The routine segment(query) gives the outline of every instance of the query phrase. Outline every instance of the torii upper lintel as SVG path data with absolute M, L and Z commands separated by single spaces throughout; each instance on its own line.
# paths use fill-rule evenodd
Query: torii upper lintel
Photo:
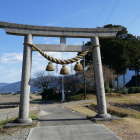
M 34 36 L 40 36 L 57 37 L 66 37 L 83 38 L 90 38 L 94 36 L 98 36 L 100 38 L 111 38 L 115 36 L 116 36 L 117 32 L 121 31 L 122 29 L 122 27 L 104 28 L 79 28 L 61 27 L 43 26 L 30 25 L 20 24 L 6 22 L 0 21 L 0 28 L 4 28 L 7 34 L 17 35 L 21 35 L 22 36 L 28 34 L 32 34 Z

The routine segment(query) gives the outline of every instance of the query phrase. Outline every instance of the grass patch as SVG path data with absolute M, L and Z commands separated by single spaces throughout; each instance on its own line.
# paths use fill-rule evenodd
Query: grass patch
M 37 120 L 38 118 L 38 114 L 32 114 L 28 116 L 30 117 L 28 118 L 34 119 L 32 120 Z
M 117 135 L 123 139 L 124 140 L 138 140 L 140 137 L 140 123 L 139 119 L 129 118 L 122 118 L 124 119 L 114 120 L 110 122 L 109 121 L 107 122 L 98 122 L 103 124 L 107 127 Z
M 17 118 L 11 118 L 13 119 L 9 119 L 2 121 L 0 121 L 0 135 L 7 134 L 8 134 L 8 135 L 12 133 L 14 131 L 10 132 L 9 129 L 4 129 L 3 127 L 10 121 L 12 121 L 16 119 Z
M 0 121 L 0 128 L 1 128 L 10 121 L 12 121 L 17 118 L 12 118 L 14 119 L 3 120 L 5 121 Z
M 107 105 L 107 112 L 112 115 L 114 115 L 120 117 L 128 117 L 140 119 L 140 112 L 138 111 L 127 109 L 118 107 L 112 106 L 108 104 Z M 93 103 L 88 107 L 91 109 L 95 111 L 96 113 L 97 111 L 97 103 Z
M 134 94 L 128 94 L 124 95 L 119 93 L 106 93 L 105 96 L 106 94 L 106 99 L 109 100 L 111 99 L 113 101 L 117 101 L 124 102 L 122 101 L 126 102 L 124 101 L 129 102 L 127 101 L 131 102 L 136 101 L 134 102 L 139 101 L 140 95 L 140 93 Z
M 30 105 L 33 105 L 31 104 L 36 105 L 34 104 L 38 105 L 40 103 L 47 101 L 46 99 L 32 99 L 34 100 L 30 101 Z
M 88 108 L 83 105 L 85 104 L 75 104 L 77 105 L 73 104 L 75 105 L 71 105 L 64 107 L 71 110 L 72 110 L 81 114 L 83 114 L 87 116 L 95 116 L 97 113 Z
M 0 95 L 0 97 L 6 97 L 4 98 L 9 97 L 20 97 L 20 95 L 14 95 L 10 94 L 8 95 Z
M 107 112 L 113 115 L 115 115 L 121 117 L 130 117 L 140 119 L 140 112 L 134 110 L 130 110 L 126 109 L 113 106 L 109 106 L 107 110 L 109 111 Z
M 42 101 L 44 101 L 44 99 L 32 99 L 34 100 L 30 101 L 31 104 L 34 103 Z
M 30 97 L 34 99 L 41 99 L 43 97 L 41 95 L 31 94 L 30 93 Z
M 84 94 L 78 94 L 74 95 L 66 95 L 66 101 L 73 101 L 84 100 Z M 87 92 L 86 99 L 87 100 L 97 99 L 96 98 L 96 96 L 92 94 L 88 94 Z

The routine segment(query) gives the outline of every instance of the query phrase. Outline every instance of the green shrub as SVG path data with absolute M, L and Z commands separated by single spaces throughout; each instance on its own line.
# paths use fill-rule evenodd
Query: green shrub
M 61 92 L 59 93 L 55 93 L 51 87 L 50 89 L 44 88 L 42 92 L 41 91 L 42 99 L 53 100 L 61 100 L 62 98 L 62 93 Z
M 140 93 L 140 87 L 130 87 L 128 91 L 129 94 L 138 93 Z
M 41 91 L 42 99 L 46 99 L 51 100 L 53 99 L 53 89 L 50 89 L 44 88 L 42 92 Z
M 127 91 L 125 87 L 119 87 L 118 89 L 114 90 L 115 93 L 128 94 L 128 89 Z
M 54 93 L 53 96 L 53 100 L 59 100 L 59 102 L 62 98 L 62 93 L 61 92 L 59 93 Z
M 105 89 L 105 93 L 113 93 L 113 88 L 109 88 L 109 87 Z

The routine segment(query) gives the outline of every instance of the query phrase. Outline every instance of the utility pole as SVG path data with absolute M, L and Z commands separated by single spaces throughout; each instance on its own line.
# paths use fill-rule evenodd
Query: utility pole
M 62 75 L 62 100 L 61 101 L 62 103 L 65 102 L 65 98 L 64 87 L 64 77 Z
M 62 103 L 65 102 L 65 93 L 64 90 L 65 92 L 64 87 L 64 77 L 62 75 L 62 100 L 61 101 Z M 64 46 L 65 44 L 66 46 L 66 37 L 60 37 L 60 45 Z M 62 53 L 62 61 L 63 59 L 63 51 Z
M 86 101 L 86 84 L 85 71 L 85 55 L 83 58 L 83 69 L 84 81 L 84 98 Z M 84 46 L 84 42 L 83 40 L 83 44 Z

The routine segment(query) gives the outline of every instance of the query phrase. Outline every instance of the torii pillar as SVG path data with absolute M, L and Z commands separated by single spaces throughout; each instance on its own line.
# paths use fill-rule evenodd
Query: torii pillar
M 22 123 L 31 123 L 33 119 L 29 118 L 29 105 L 30 97 L 29 99 L 30 95 L 30 82 L 31 72 L 32 56 L 32 50 L 31 46 L 27 45 L 24 45 L 23 58 L 22 70 L 21 85 L 21 92 L 20 99 L 19 114 L 19 118 L 15 120 L 15 122 Z M 30 34 L 28 34 L 24 36 L 24 43 L 32 43 L 30 44 L 34 43 L 32 41 L 32 35 Z
M 94 69 L 95 79 L 96 88 L 97 96 L 97 100 L 98 114 L 94 117 L 97 118 L 110 118 L 111 116 L 111 115 L 107 113 L 106 101 L 105 96 L 104 80 L 103 77 L 102 63 L 101 61 L 100 46 L 95 46 L 97 47 L 94 47 L 92 52 L 93 62 Z M 96 36 L 92 38 L 91 39 L 91 44 L 94 45 L 99 45 L 99 40 L 97 36 Z
M 94 45 L 99 45 L 99 39 L 97 38 L 111 38 L 115 37 L 118 32 L 122 30 L 122 27 L 104 28 L 76 28 L 58 27 L 42 26 L 28 25 L 11 23 L 0 21 L 0 28 L 4 28 L 7 34 L 24 36 L 25 37 L 24 42 L 25 43 L 32 43 L 32 37 L 34 36 L 55 37 L 60 37 L 61 39 L 66 37 L 77 38 L 91 38 L 91 44 Z M 32 121 L 29 117 L 29 103 L 30 85 L 30 81 L 31 61 L 31 52 L 35 50 L 28 45 L 24 45 L 23 64 L 22 73 L 21 90 L 20 101 L 19 114 L 19 118 L 15 120 L 17 121 L 15 122 L 24 123 L 31 123 Z M 98 113 L 95 117 L 96 118 L 109 118 L 112 116 L 111 115 L 107 113 L 105 94 L 102 67 L 100 51 L 100 47 L 94 47 L 92 52 L 93 54 L 93 60 L 95 75 L 96 87 L 97 93 Z M 37 45 L 40 49 L 44 51 L 65 52 L 82 52 L 89 48 L 91 46 L 83 45 L 66 45 L 65 42 L 60 42 L 60 45 L 44 44 L 37 44 Z

